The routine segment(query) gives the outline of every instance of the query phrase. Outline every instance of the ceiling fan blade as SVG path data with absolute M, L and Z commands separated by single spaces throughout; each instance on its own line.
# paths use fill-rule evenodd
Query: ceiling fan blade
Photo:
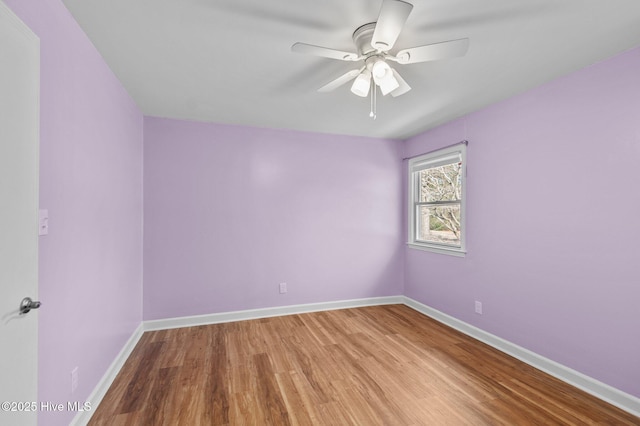
M 426 45 L 402 50 L 397 53 L 395 60 L 401 64 L 409 64 L 443 59 L 463 56 L 467 53 L 469 45 L 469 39 L 467 38 Z
M 384 0 L 380 12 L 373 34 L 371 43 L 372 47 L 381 51 L 387 51 L 391 49 L 395 43 L 413 7 L 412 4 L 399 0 Z
M 393 74 L 399 84 L 399 87 L 390 93 L 393 97 L 401 96 L 402 95 L 408 92 L 411 88 L 396 70 L 392 69 Z
M 355 69 L 348 72 L 318 89 L 318 92 L 328 92 L 332 91 L 350 81 L 357 77 L 361 71 L 360 69 Z
M 349 61 L 355 61 L 359 60 L 359 55 L 355 53 L 341 51 L 324 47 L 307 44 L 298 42 L 292 45 L 291 48 L 292 52 L 307 54 L 323 57 L 340 60 Z

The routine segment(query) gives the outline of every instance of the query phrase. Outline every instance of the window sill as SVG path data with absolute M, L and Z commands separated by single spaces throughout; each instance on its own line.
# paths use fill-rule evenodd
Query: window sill
M 411 243 L 407 243 L 407 246 L 412 249 L 414 249 L 442 254 L 459 257 L 465 257 L 467 252 L 461 249 L 439 247 L 427 245 Z

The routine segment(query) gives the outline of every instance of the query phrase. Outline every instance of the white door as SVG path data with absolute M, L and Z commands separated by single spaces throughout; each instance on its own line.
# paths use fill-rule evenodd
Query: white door
M 37 333 L 38 310 L 33 310 L 26 314 L 18 314 L 21 301 L 28 296 L 37 301 L 38 207 L 39 92 L 39 39 L 8 8 L 4 3 L 0 0 L 0 405 L 0 425 L 35 425 L 37 421 Z

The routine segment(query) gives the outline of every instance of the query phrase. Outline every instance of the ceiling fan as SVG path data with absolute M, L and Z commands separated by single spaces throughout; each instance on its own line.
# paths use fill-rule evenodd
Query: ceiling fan
M 383 95 L 399 96 L 406 93 L 411 89 L 398 72 L 389 65 L 389 61 L 403 65 L 462 56 L 466 54 L 469 44 L 468 38 L 447 41 L 400 50 L 394 55 L 390 53 L 413 7 L 410 3 L 400 0 L 383 0 L 377 21 L 360 26 L 354 32 L 352 37 L 357 53 L 349 52 L 298 42 L 292 45 L 291 51 L 350 62 L 364 62 L 361 67 L 351 70 L 318 89 L 319 92 L 330 92 L 354 79 L 350 92 L 365 98 L 371 93 L 372 101 L 371 117 L 375 118 L 375 98 L 378 86 Z

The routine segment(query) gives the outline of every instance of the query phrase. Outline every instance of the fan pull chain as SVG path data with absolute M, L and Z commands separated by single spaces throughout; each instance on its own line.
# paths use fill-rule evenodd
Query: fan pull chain
M 376 110 L 377 108 L 376 101 L 376 85 L 373 79 L 371 79 L 371 107 L 369 116 L 374 120 L 377 118 L 377 114 Z

